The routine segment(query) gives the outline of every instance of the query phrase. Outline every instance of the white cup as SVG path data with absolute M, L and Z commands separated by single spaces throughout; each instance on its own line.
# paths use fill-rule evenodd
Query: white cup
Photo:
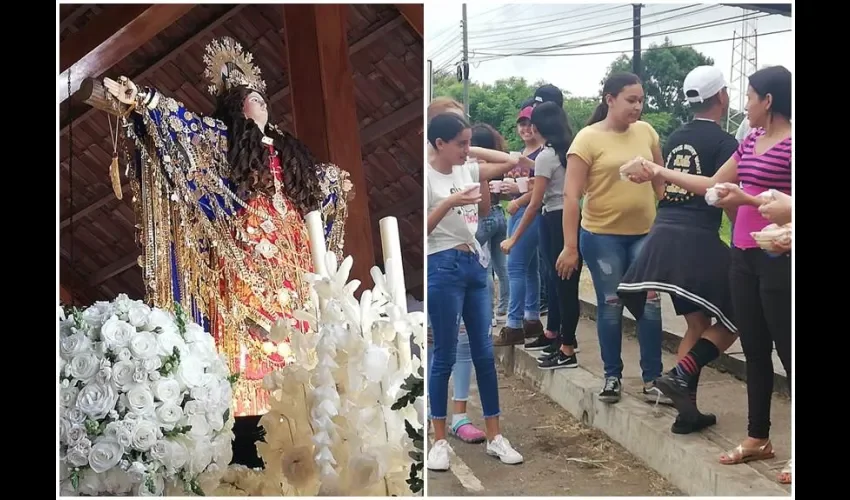
M 489 182 L 490 192 L 493 193 L 500 193 L 501 191 L 502 181 L 500 180 L 492 180 Z
M 528 190 L 529 178 L 527 177 L 520 177 L 516 179 L 516 182 L 520 193 L 526 193 Z
M 480 183 L 469 183 L 464 186 L 463 191 L 468 191 L 469 194 L 477 196 L 480 195 Z

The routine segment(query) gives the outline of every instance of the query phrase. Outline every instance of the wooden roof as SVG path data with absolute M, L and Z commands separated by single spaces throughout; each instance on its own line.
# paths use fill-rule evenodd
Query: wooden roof
M 420 300 L 422 296 L 423 250 L 422 170 L 423 160 L 423 47 L 420 27 L 400 14 L 407 6 L 349 4 L 347 33 L 367 190 L 356 195 L 368 197 L 376 261 L 383 261 L 377 220 L 390 215 L 398 218 L 408 290 Z M 127 194 L 121 202 L 114 197 L 108 175 L 112 149 L 107 115 L 71 98 L 60 103 L 60 284 L 81 303 L 110 298 L 122 292 L 141 299 L 144 293 L 140 268 L 135 264 L 139 251 L 135 241 L 134 214 Z M 152 85 L 202 114 L 213 112 L 213 99 L 206 93 L 202 55 L 208 41 L 227 34 L 240 41 L 261 68 L 267 84 L 271 116 L 281 128 L 293 131 L 292 108 L 280 5 L 227 5 L 205 4 L 189 8 L 173 22 L 112 67 L 93 76 L 127 76 L 139 83 Z M 128 6 L 60 4 L 60 72 L 66 68 L 65 58 L 105 17 L 118 18 L 116 10 Z M 69 137 L 73 143 L 72 179 L 69 173 Z M 348 225 L 364 224 L 352 216 Z

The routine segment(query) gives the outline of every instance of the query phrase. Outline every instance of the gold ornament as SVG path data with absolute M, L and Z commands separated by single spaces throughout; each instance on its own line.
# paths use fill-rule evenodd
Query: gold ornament
M 231 37 L 226 36 L 214 40 L 207 45 L 203 59 L 206 66 L 204 75 L 209 81 L 208 92 L 215 97 L 220 95 L 228 89 L 238 86 L 244 86 L 265 95 L 266 86 L 261 76 L 261 71 L 253 62 L 253 54 L 243 50 L 242 45 Z

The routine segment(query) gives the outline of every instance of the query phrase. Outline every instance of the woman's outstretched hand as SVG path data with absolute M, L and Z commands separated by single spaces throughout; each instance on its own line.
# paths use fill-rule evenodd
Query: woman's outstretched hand
M 138 94 L 138 88 L 135 83 L 122 75 L 117 81 L 106 77 L 103 80 L 103 84 L 107 91 L 115 97 L 121 102 L 128 105 L 132 105 L 136 102 L 136 98 Z

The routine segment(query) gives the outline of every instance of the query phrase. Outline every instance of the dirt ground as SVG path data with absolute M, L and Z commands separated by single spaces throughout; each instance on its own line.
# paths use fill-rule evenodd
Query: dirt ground
M 427 495 L 435 496 L 682 496 L 681 492 L 602 433 L 583 424 L 543 394 L 538 393 L 519 378 L 506 376 L 500 371 L 500 405 L 502 409 L 501 425 L 503 434 L 524 457 L 525 463 L 514 466 L 503 465 L 497 459 L 486 455 L 484 444 L 465 444 L 454 438 L 448 438 L 456 456 L 452 456 L 452 468 L 447 472 L 428 471 Z M 472 420 L 483 428 L 480 405 L 474 380 L 468 414 Z

